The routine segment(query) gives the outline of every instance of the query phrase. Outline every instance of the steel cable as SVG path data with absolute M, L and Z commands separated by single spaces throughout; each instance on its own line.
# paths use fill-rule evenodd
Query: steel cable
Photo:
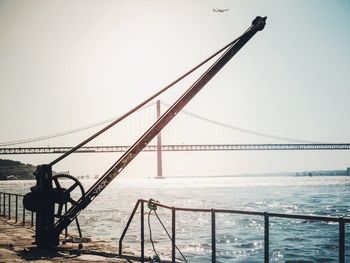
M 251 130 L 227 124 L 203 117 L 193 113 L 183 110 L 180 112 L 190 116 L 210 123 L 224 127 L 230 129 L 249 134 L 255 135 L 272 139 L 276 139 L 291 142 L 301 143 L 316 144 L 321 143 L 319 142 L 304 140 L 293 138 L 278 136 L 265 133 L 258 132 Z M 160 103 L 166 107 L 170 107 L 171 106 L 163 102 Z
M 120 117 L 121 116 L 117 116 L 105 120 L 87 125 L 82 127 L 69 130 L 57 133 L 36 137 L 25 139 L 14 141 L 4 142 L 0 143 L 0 146 L 9 146 L 21 144 L 34 142 L 46 140 L 64 136 L 72 134 L 90 129 L 94 128 L 113 121 Z M 154 105 L 155 105 L 155 102 L 154 102 L 139 109 L 140 110 L 142 110 Z

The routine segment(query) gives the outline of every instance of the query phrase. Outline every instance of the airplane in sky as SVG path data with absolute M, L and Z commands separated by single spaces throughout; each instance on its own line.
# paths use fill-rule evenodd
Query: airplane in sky
M 226 11 L 229 11 L 229 9 L 222 9 L 214 8 L 213 10 L 214 12 L 218 12 L 222 13 Z

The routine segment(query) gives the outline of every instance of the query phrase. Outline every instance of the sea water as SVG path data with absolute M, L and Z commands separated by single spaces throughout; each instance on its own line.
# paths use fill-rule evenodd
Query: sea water
M 190 177 L 167 178 L 162 180 L 150 178 L 142 179 L 116 178 L 78 217 L 84 235 L 99 240 L 106 240 L 117 244 L 128 219 L 138 199 L 153 199 L 170 206 L 193 208 L 211 208 L 313 215 L 350 217 L 349 194 L 350 177 L 326 176 L 315 176 L 311 177 L 297 176 L 235 176 L 231 177 Z M 270 218 L 270 246 L 269 250 L 270 262 L 338 262 L 338 253 L 339 227 L 337 223 L 290 219 Z M 216 262 L 264 262 L 264 218 L 257 216 L 226 214 L 216 214 Z M 176 244 L 188 262 L 211 262 L 211 213 L 177 211 L 176 216 Z M 171 259 L 171 241 L 153 212 L 149 215 L 149 209 L 145 205 L 145 248 L 147 256 L 159 255 L 161 259 Z M 133 249 L 135 253 L 139 253 L 141 240 L 140 229 L 140 208 L 134 218 L 123 244 Z M 0 181 L 0 191 L 24 194 L 35 182 L 33 181 Z M 157 214 L 171 235 L 171 210 L 158 207 Z M 349 224 L 346 224 L 346 262 L 350 262 L 350 242 L 348 236 L 350 232 Z M 83 185 L 87 190 L 96 180 L 82 180 Z M 152 238 L 155 250 L 151 247 L 149 225 L 152 232 Z M 183 258 L 178 251 L 176 256 L 180 262 Z M 74 232 L 75 228 L 71 226 L 70 231 Z

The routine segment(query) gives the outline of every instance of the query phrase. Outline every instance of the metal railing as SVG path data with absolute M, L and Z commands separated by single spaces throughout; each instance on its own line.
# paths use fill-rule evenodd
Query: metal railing
M 350 224 L 350 218 L 307 215 L 289 214 L 275 213 L 239 210 L 215 209 L 204 209 L 182 208 L 168 206 L 157 202 L 151 201 L 152 204 L 168 209 L 172 210 L 171 221 L 171 239 L 172 243 L 171 248 L 171 258 L 172 262 L 175 262 L 176 236 L 176 211 L 198 212 L 211 213 L 211 230 L 212 262 L 216 262 L 216 214 L 234 214 L 256 216 L 260 216 L 264 218 L 264 262 L 269 263 L 269 227 L 270 229 L 269 219 L 273 217 L 276 218 L 282 218 L 306 220 L 338 223 L 339 227 L 339 263 L 345 263 L 345 224 Z M 139 199 L 136 204 L 130 216 L 119 240 L 119 254 L 123 256 L 123 240 L 125 236 L 137 210 L 140 205 L 141 229 L 141 262 L 144 262 L 145 258 L 144 221 L 144 204 L 150 202 L 147 200 Z
M 0 192 L 0 216 L 7 220 L 14 219 L 15 224 L 19 223 L 21 218 L 21 226 L 26 226 L 35 227 L 35 212 L 30 211 L 26 209 L 23 205 L 23 199 L 24 195 L 4 192 Z M 81 231 L 80 226 L 77 219 L 75 219 L 77 226 L 77 230 L 80 238 L 82 238 L 82 234 Z M 69 234 L 68 231 L 68 225 L 64 231 L 64 237 L 67 238 Z M 65 212 L 67 212 L 67 205 L 64 205 Z M 30 217 L 29 220 L 26 218 Z
M 23 199 L 24 195 L 10 193 L 0 192 L 0 216 L 8 220 L 15 219 L 14 223 L 19 223 L 20 219 L 21 219 L 23 227 L 24 226 L 29 224 L 32 228 L 34 225 L 34 212 L 29 211 L 24 208 L 23 203 Z M 30 219 L 29 220 L 26 218 L 30 217 Z

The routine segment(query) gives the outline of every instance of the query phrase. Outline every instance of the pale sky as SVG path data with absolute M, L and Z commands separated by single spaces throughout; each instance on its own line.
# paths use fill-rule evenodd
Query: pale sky
M 350 142 L 349 94 L 350 73 L 350 1 L 303 0 L 283 1 L 212 1 L 208 0 L 188 1 L 141 0 L 137 1 L 66 1 L 0 0 L 0 124 L 0 142 L 12 141 L 46 135 L 80 127 L 122 114 L 243 33 L 257 15 L 268 17 L 265 29 L 254 37 L 197 96 L 185 109 L 202 116 L 225 123 L 259 132 L 317 142 Z M 344 169 L 350 165 L 350 152 L 344 151 L 315 152 L 232 152 L 164 153 L 164 175 L 199 175 L 232 174 L 333 169 Z M 72 175 L 101 174 L 118 158 L 119 154 L 77 154 L 55 166 L 54 170 L 71 171 Z M 156 170 L 155 153 L 142 153 L 122 175 L 153 177 Z M 0 156 L 34 164 L 49 163 L 57 156 L 51 155 Z M 233 139 L 227 137 L 227 143 L 285 143 L 236 133 Z M 180 88 L 160 98 L 169 104 L 179 97 Z M 213 8 L 230 9 L 224 13 L 213 12 Z M 193 78 L 185 82 L 184 88 L 193 82 Z

